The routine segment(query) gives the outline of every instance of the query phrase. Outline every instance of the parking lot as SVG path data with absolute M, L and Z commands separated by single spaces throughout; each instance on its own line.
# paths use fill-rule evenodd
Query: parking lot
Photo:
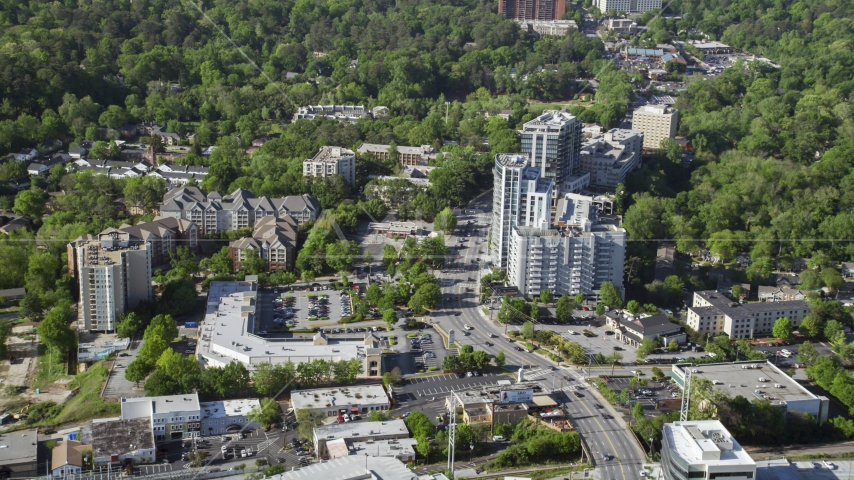
M 103 397 L 119 398 L 124 397 L 128 398 L 145 396 L 144 389 L 134 390 L 135 384 L 125 378 L 125 369 L 131 362 L 135 360 L 142 344 L 142 340 L 131 342 L 130 349 L 119 352 L 114 363 L 113 368 L 108 377 L 106 386 L 103 393 Z M 139 384 L 142 386 L 143 382 Z
M 447 350 L 440 335 L 433 330 L 428 329 L 414 332 L 398 329 L 391 332 L 379 332 L 379 336 L 395 335 L 397 339 L 397 345 L 390 347 L 399 353 L 395 355 L 383 355 L 383 371 L 390 371 L 397 366 L 404 375 L 413 374 L 422 369 L 426 371 L 430 366 L 440 369 L 445 357 L 450 354 L 456 355 L 456 350 Z M 419 342 L 418 348 L 413 348 L 411 339 L 406 336 L 411 333 L 430 335 L 429 342 Z
M 340 291 L 324 287 L 324 290 L 296 291 L 289 293 L 284 293 L 277 290 L 263 290 L 259 292 L 259 302 L 256 308 L 259 320 L 258 328 L 256 334 L 268 334 L 272 336 L 284 331 L 285 326 L 295 329 L 305 329 L 315 326 L 334 328 L 341 326 L 337 323 L 342 317 L 351 315 L 351 302 L 349 294 L 344 294 Z

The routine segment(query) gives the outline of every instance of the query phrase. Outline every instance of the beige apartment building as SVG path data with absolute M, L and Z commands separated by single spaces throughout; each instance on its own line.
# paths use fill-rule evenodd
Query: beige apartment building
M 355 187 L 356 181 L 355 153 L 351 150 L 340 147 L 330 146 L 323 146 L 313 158 L 304 160 L 303 171 L 304 176 L 321 177 L 329 177 L 335 175 L 341 175 L 351 187 Z
M 666 105 L 645 105 L 634 111 L 632 125 L 632 130 L 639 130 L 643 132 L 644 138 L 643 147 L 647 149 L 658 149 L 662 140 L 675 137 L 678 123 L 678 110 Z

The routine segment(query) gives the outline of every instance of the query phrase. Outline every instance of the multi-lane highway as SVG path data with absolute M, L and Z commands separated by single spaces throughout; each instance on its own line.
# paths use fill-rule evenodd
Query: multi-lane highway
M 441 274 L 443 297 L 443 308 L 433 313 L 431 320 L 447 331 L 452 329 L 457 333 L 454 339 L 463 344 L 470 344 L 493 355 L 504 350 L 508 369 L 525 367 L 536 374 L 528 381 L 536 381 L 548 391 L 554 387 L 556 399 L 561 401 L 566 411 L 584 439 L 595 464 L 601 471 L 601 479 L 637 479 L 646 457 L 620 417 L 597 393 L 594 386 L 585 382 L 581 370 L 570 367 L 559 367 L 542 355 L 515 349 L 516 343 L 511 343 L 506 335 L 504 326 L 484 314 L 480 305 L 477 285 L 487 261 L 489 230 L 491 218 L 491 195 L 487 194 L 475 200 L 465 212 L 476 212 L 462 215 L 458 222 L 458 236 L 449 236 L 448 245 L 460 246 L 458 264 L 464 265 L 462 271 L 452 268 Z M 425 399 L 426 404 L 439 403 L 441 394 Z M 471 327 L 468 336 L 460 336 L 465 324 Z

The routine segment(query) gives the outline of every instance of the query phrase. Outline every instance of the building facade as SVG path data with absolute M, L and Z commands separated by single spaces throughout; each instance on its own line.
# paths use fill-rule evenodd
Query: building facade
M 153 397 L 121 398 L 121 420 L 146 419 L 156 442 L 171 440 L 197 437 L 201 435 L 201 411 L 197 394 L 177 395 Z
M 0 438 L 0 475 L 4 478 L 35 478 L 46 471 L 43 469 L 39 471 L 37 460 L 38 460 L 37 446 L 38 440 L 38 429 L 4 433 Z
M 613 129 L 601 135 L 596 136 L 584 141 L 580 150 L 581 170 L 590 173 L 590 184 L 614 188 L 620 183 L 624 183 L 626 175 L 640 167 L 644 133 L 640 131 L 621 129 Z
M 756 465 L 750 456 L 729 433 L 720 421 L 714 420 L 675 422 L 664 425 L 662 439 L 661 466 L 665 480 L 687 480 L 691 478 L 745 480 L 756 478 Z
M 297 111 L 293 116 L 293 121 L 295 122 L 300 119 L 304 119 L 313 120 L 318 117 L 329 120 L 333 120 L 345 123 L 354 123 L 363 118 L 370 118 L 372 112 L 361 105 L 308 105 L 310 106 L 299 107 Z
M 591 197 L 575 194 L 565 194 L 558 207 L 559 217 L 553 228 L 540 228 L 519 226 L 512 229 L 509 245 L 507 268 L 507 283 L 517 287 L 522 295 L 528 298 L 537 296 L 545 289 L 557 295 L 583 293 L 594 294 L 604 282 L 611 282 L 622 291 L 626 241 L 626 233 L 613 217 L 600 217 Z
M 194 223 L 188 220 L 171 217 L 156 217 L 153 221 L 138 224 L 132 226 L 125 224 L 118 228 L 118 231 L 126 233 L 145 242 L 151 255 L 152 268 L 168 264 L 179 246 L 187 246 L 193 253 L 199 249 L 199 229 Z
M 771 335 L 775 321 L 779 318 L 788 318 L 795 329 L 810 312 L 810 304 L 801 300 L 760 302 L 756 303 L 743 303 L 737 302 L 716 291 L 696 291 L 693 297 L 693 306 L 689 307 L 686 319 L 688 325 L 699 333 L 715 335 L 725 334 L 732 338 L 754 338 L 764 335 Z
M 430 160 L 435 158 L 440 154 L 429 145 L 421 145 L 420 147 L 410 146 L 397 146 L 396 150 L 399 163 L 403 166 L 427 166 Z M 388 160 L 391 156 L 390 149 L 392 145 L 362 143 L 357 149 L 357 152 L 361 154 L 371 153 L 379 160 Z
M 638 28 L 637 23 L 630 19 L 624 18 L 609 18 L 606 23 L 607 28 L 611 31 L 621 34 L 632 34 L 636 33 Z
M 263 197 L 257 198 L 249 191 L 240 188 L 225 197 L 216 192 L 207 193 L 197 187 L 182 187 L 173 189 L 165 194 L 160 209 L 160 216 L 190 220 L 198 226 L 200 235 L 255 226 L 256 221 L 268 216 L 278 218 L 291 217 L 298 225 L 309 220 L 317 220 L 321 210 L 319 201 L 310 195 L 294 196 L 275 198 Z
M 673 339 L 679 344 L 684 344 L 687 340 L 687 336 L 682 327 L 678 324 L 671 322 L 665 314 L 642 314 L 634 315 L 627 312 L 613 311 L 605 313 L 606 327 L 615 332 L 615 340 L 619 341 L 626 345 L 637 347 L 646 339 L 658 339 L 658 347 L 666 347 Z
M 277 271 L 293 271 L 298 236 L 297 231 L 298 227 L 295 221 L 289 217 L 279 218 L 270 216 L 262 218 L 256 222 L 252 236 L 243 238 L 230 243 L 230 252 L 235 272 L 242 269 L 242 263 L 250 250 L 257 252 L 258 256 L 266 262 L 268 272 Z
M 543 176 L 541 170 L 528 166 L 529 159 L 526 155 L 512 154 L 497 154 L 495 160 L 494 175 L 492 236 L 489 248 L 493 264 L 497 267 L 506 268 L 509 245 L 512 229 L 517 226 L 529 226 L 539 228 L 547 228 L 550 220 L 551 212 L 552 191 L 554 187 L 554 180 Z
M 660 148 L 661 141 L 667 138 L 673 138 L 676 136 L 678 120 L 678 110 L 666 105 L 657 104 L 659 105 L 645 105 L 634 111 L 632 122 L 632 130 L 638 130 L 643 132 L 643 148 L 656 149 Z
M 152 297 L 151 251 L 147 242 L 129 233 L 114 229 L 109 229 L 95 236 L 89 235 L 80 238 L 68 245 L 69 270 L 79 276 L 78 330 L 91 331 L 114 331 L 122 313 L 137 306 L 142 301 L 150 301 Z
M 566 10 L 566 3 L 562 0 L 498 0 L 498 11 L 510 19 L 519 20 L 558 20 L 563 16 Z
M 355 153 L 351 150 L 340 147 L 323 146 L 313 158 L 305 160 L 303 164 L 303 175 L 311 177 L 330 177 L 334 175 L 341 175 L 344 179 L 351 187 L 355 187 L 356 183 L 356 176 Z
M 382 384 L 369 384 L 344 387 L 321 388 L 304 390 L 294 390 L 291 395 L 291 406 L 295 411 L 302 410 L 310 410 L 324 417 L 334 417 L 345 414 L 360 414 L 365 415 L 373 411 L 386 411 L 391 409 L 391 403 L 388 395 Z M 334 398 L 334 402 L 329 400 Z
M 662 0 L 596 0 L 594 3 L 603 14 L 607 14 L 611 9 L 616 13 L 622 12 L 631 13 L 642 13 L 650 10 L 662 8 Z
M 230 400 L 219 400 L 200 403 L 201 429 L 201 435 L 212 435 L 232 433 L 252 430 L 258 427 L 258 424 L 248 419 L 247 415 L 254 409 L 260 408 L 260 401 L 256 399 L 234 399 Z
M 530 34 L 535 33 L 541 36 L 565 36 L 572 32 L 579 31 L 576 22 L 572 20 L 517 20 L 521 28 Z M 505 114 L 507 118 L 509 121 L 509 114 Z
M 582 133 L 582 123 L 575 117 L 567 112 L 559 111 L 546 111 L 538 117 L 524 124 L 519 133 L 521 137 L 521 149 L 523 154 L 527 154 L 530 159 L 530 165 L 540 169 L 543 177 L 552 178 L 557 185 L 572 176 L 580 173 L 580 153 Z

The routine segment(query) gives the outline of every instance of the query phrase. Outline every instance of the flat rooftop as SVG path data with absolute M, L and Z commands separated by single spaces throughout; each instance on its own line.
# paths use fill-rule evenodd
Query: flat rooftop
M 671 448 L 671 454 L 680 456 L 687 464 L 717 466 L 743 466 L 755 467 L 755 463 L 750 456 L 730 434 L 722 424 L 716 420 L 694 421 L 668 423 L 664 425 L 663 433 L 667 446 Z
M 0 463 L 7 464 L 16 464 L 37 461 L 37 429 L 7 433 L 0 435 Z
M 236 399 L 234 400 L 220 400 L 208 402 L 204 402 L 200 404 L 203 419 L 220 418 L 226 417 L 245 416 L 256 407 L 260 407 L 260 401 L 257 399 Z
M 175 412 L 199 411 L 199 402 L 197 394 L 186 394 L 182 395 L 177 395 L 150 397 L 122 398 L 122 419 L 143 418 L 149 418 L 153 415 Z
M 233 360 L 241 361 L 250 369 L 261 362 L 280 363 L 290 360 L 299 363 L 316 358 L 338 361 L 364 357 L 366 348 L 374 346 L 364 339 L 350 339 L 317 341 L 313 338 L 267 338 L 255 335 L 256 324 L 257 283 L 250 281 L 231 281 L 227 282 L 211 282 L 199 345 L 199 354 L 226 364 Z
M 389 403 L 388 396 L 382 384 L 373 384 L 371 385 L 360 385 L 345 387 L 324 388 L 305 390 L 294 390 L 291 394 L 291 405 L 295 410 L 321 408 L 326 408 L 327 404 L 338 405 L 345 407 L 362 404 L 380 404 Z
M 359 438 L 375 436 L 400 435 L 405 435 L 408 439 L 409 432 L 403 420 L 390 420 L 379 422 L 357 422 L 335 423 L 315 428 L 314 434 L 317 439 Z
M 524 154 L 497 154 L 495 159 L 497 164 L 505 167 L 518 168 L 523 168 L 528 165 L 529 159 L 528 155 Z
M 139 239 L 125 232 L 121 232 L 111 229 L 97 235 L 101 238 L 97 240 L 91 239 L 78 239 L 75 244 L 77 248 L 83 248 L 84 254 L 79 254 L 79 260 L 82 267 L 99 266 L 107 266 L 122 263 L 122 253 L 131 250 L 146 250 L 146 244 Z
M 154 436 L 148 419 L 141 418 L 123 419 L 105 422 L 92 422 L 93 448 L 95 456 L 120 455 L 154 447 Z
M 567 112 L 555 110 L 547 110 L 533 120 L 526 122 L 520 132 L 537 132 L 552 131 L 557 132 L 564 126 L 571 123 L 576 122 L 576 117 Z
M 358 455 L 350 455 L 328 461 L 270 477 L 271 480 L 350 480 L 354 478 L 369 478 L 385 480 L 417 480 L 418 476 L 410 470 L 398 459 L 391 457 L 377 457 Z
M 765 360 L 756 362 L 747 362 L 693 365 L 687 364 L 673 364 L 671 373 L 677 375 L 680 379 L 684 377 L 686 369 L 691 369 L 693 377 L 706 379 L 713 383 L 715 387 L 731 397 L 742 396 L 749 400 L 760 399 L 766 399 L 775 404 L 786 402 L 809 400 L 820 400 L 817 396 L 811 393 L 781 370 Z
M 384 456 L 415 455 L 414 448 L 418 441 L 414 438 L 406 438 L 404 439 L 394 439 L 364 442 L 352 442 L 350 454 L 357 455 L 367 455 L 377 457 Z
M 342 147 L 326 146 L 322 146 L 320 149 L 310 161 L 313 162 L 335 162 L 342 158 L 349 157 L 355 155 L 353 151 Z

